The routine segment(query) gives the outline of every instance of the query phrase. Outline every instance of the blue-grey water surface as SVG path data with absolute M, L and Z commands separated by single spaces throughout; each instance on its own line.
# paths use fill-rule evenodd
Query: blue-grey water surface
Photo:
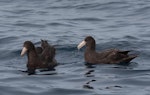
M 0 0 L 0 95 L 150 95 L 150 0 Z M 95 66 L 92 68 L 86 67 L 83 58 L 84 48 L 78 51 L 76 47 L 78 43 L 84 39 L 88 34 L 94 37 L 96 41 L 97 45 L 97 50 L 102 50 L 112 48 L 118 48 L 124 50 L 132 50 L 132 52 L 138 54 L 138 58 L 134 59 L 129 66 L 113 65 L 104 65 L 104 64 Z M 27 57 L 20 57 L 20 54 L 24 41 L 29 40 L 33 42 L 36 46 L 40 46 L 40 40 L 43 39 L 48 40 L 49 43 L 55 46 L 57 53 L 56 58 L 59 64 L 54 71 L 48 72 L 48 74 L 43 74 L 37 71 L 37 75 L 28 76 L 26 73 L 21 72 L 21 70 L 26 70 Z

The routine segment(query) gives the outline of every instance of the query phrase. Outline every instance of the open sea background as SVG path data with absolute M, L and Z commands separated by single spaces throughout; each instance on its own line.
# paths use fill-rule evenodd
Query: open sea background
M 150 0 L 0 0 L 0 95 L 150 95 Z M 124 50 L 132 50 L 132 52 L 138 54 L 139 56 L 131 62 L 131 64 L 127 66 L 117 65 L 109 65 L 103 64 L 94 66 L 90 68 L 84 65 L 84 59 L 83 57 L 84 49 L 82 49 L 79 52 L 76 47 L 80 41 L 81 42 L 88 34 L 94 37 L 97 43 L 97 50 L 101 51 L 102 50 L 112 48 L 118 48 Z M 27 57 L 20 57 L 20 54 L 24 41 L 29 40 L 33 42 L 36 46 L 40 46 L 40 40 L 42 39 L 48 40 L 49 43 L 55 46 L 57 53 L 56 58 L 59 63 L 55 71 L 52 71 L 45 75 L 46 72 L 38 72 L 37 70 L 37 75 L 28 76 L 26 73 L 21 72 L 21 70 L 26 70 Z

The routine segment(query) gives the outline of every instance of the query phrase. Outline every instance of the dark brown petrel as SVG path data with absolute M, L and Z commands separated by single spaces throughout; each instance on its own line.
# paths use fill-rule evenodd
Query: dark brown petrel
M 35 48 L 34 44 L 30 41 L 25 41 L 23 47 L 21 54 L 22 57 L 26 52 L 27 54 L 27 59 L 28 57 L 27 66 L 27 71 L 29 75 L 34 74 L 35 74 L 35 70 L 38 69 L 43 69 L 41 68 L 45 69 L 45 68 L 49 70 L 55 69 L 54 68 L 57 64 L 56 60 L 55 59 L 55 48 L 51 46 L 47 43 L 46 43 L 47 45 L 45 48 L 41 47 Z M 44 40 L 40 41 L 43 42 L 40 44 L 46 44 L 42 41 Z M 48 41 L 44 41 L 46 42 Z
M 98 53 L 95 49 L 96 47 L 96 43 L 93 37 L 89 36 L 88 36 L 76 47 L 79 49 L 83 47 L 84 46 L 86 46 L 86 49 L 84 55 L 85 62 L 91 64 L 98 64 L 102 63 L 107 64 L 115 64 L 124 63 L 128 63 L 133 59 L 137 57 L 137 55 L 131 55 L 127 54 L 131 51 L 122 51 L 118 49 L 112 49 L 106 50 L 99 52 Z

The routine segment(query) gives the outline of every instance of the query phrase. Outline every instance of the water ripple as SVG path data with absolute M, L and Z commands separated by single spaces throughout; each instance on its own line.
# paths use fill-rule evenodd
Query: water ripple
M 23 22 L 25 23 L 21 22 L 23 23 L 15 23 L 14 26 L 29 27 L 36 28 L 38 27 L 41 28 L 45 28 L 45 25 L 38 24 Z
M 27 95 L 31 94 L 36 95 L 46 94 L 59 95 L 78 95 L 76 94 L 85 95 L 127 95 L 125 94 L 134 95 L 148 95 L 150 91 L 149 89 L 150 69 L 149 63 L 150 61 L 150 36 L 149 32 L 150 28 L 149 13 L 150 8 L 149 5 L 150 1 L 146 0 L 75 0 L 0 0 L 0 45 L 1 43 L 0 52 L 0 58 L 1 62 L 0 67 L 0 95 Z M 21 57 L 20 58 L 20 54 L 24 41 L 29 40 L 33 42 L 36 46 L 40 46 L 40 39 L 48 40 L 49 43 L 55 46 L 56 50 L 56 59 L 59 64 L 56 68 L 56 70 L 51 72 L 40 72 L 40 70 L 36 70 L 37 74 L 29 76 L 25 72 L 21 72 L 26 70 L 27 56 Z M 96 47 L 97 51 L 101 51 L 107 49 L 114 48 L 118 48 L 122 50 L 132 50 L 131 54 L 138 54 L 139 56 L 133 60 L 130 64 L 126 65 L 105 64 L 95 65 L 91 66 L 85 65 L 84 56 L 84 52 L 85 48 L 82 48 L 80 51 L 76 48 L 79 42 L 83 40 L 88 34 L 94 37 L 96 41 Z

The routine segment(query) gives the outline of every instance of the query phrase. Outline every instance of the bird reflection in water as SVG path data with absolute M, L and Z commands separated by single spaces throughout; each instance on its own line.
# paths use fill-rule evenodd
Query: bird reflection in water
M 93 89 L 95 88 L 91 86 L 90 83 L 95 81 L 97 80 L 93 79 L 87 82 L 83 85 L 83 88 L 89 89 Z M 86 77 L 94 77 L 93 72 L 96 72 L 92 69 L 88 70 L 85 74 Z M 88 68 L 95 68 L 95 66 L 93 65 L 91 65 L 87 63 L 85 64 L 87 67 Z

